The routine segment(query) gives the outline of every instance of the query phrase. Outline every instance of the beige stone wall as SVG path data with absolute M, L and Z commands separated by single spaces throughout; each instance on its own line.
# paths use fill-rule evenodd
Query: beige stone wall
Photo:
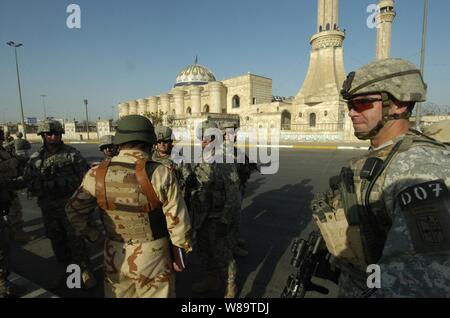
M 221 82 L 227 87 L 227 96 L 226 101 L 227 107 L 227 113 L 239 114 L 244 112 L 253 105 L 253 100 L 255 97 L 256 104 L 270 103 L 272 99 L 272 80 L 261 76 L 251 74 L 247 74 L 237 77 L 227 79 Z M 233 108 L 233 97 L 237 95 L 240 99 L 240 108 Z

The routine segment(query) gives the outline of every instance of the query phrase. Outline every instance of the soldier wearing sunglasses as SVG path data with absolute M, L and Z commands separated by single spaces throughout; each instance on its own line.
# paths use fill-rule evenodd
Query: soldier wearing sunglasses
M 359 158 L 351 160 L 348 167 L 343 167 L 340 175 L 330 179 L 330 190 L 324 194 L 316 194 L 312 203 L 313 217 L 319 228 L 329 253 L 333 256 L 334 262 L 341 271 L 339 283 L 341 297 L 448 297 L 450 293 L 450 201 L 449 193 L 450 179 L 450 149 L 443 144 L 411 128 L 410 117 L 416 103 L 425 101 L 427 88 L 420 71 L 411 63 L 402 59 L 385 59 L 368 64 L 349 74 L 343 86 L 342 96 L 347 102 L 356 137 L 362 140 L 370 140 L 371 146 L 368 152 Z
M 89 253 L 83 239 L 75 234 L 74 230 L 69 222 L 64 209 L 68 200 L 81 183 L 84 175 L 88 168 L 87 162 L 78 150 L 65 144 L 62 140 L 63 129 L 62 124 L 55 120 L 44 120 L 38 127 L 37 134 L 42 137 L 43 145 L 38 151 L 31 156 L 24 170 L 23 178 L 28 188 L 29 195 L 36 197 L 38 205 L 41 209 L 47 237 L 50 239 L 53 251 L 57 259 L 63 266 L 60 271 L 49 284 L 48 289 L 59 288 L 65 281 L 66 266 L 70 264 L 77 264 L 81 267 L 83 287 L 88 290 L 96 285 L 96 281 L 90 269 Z

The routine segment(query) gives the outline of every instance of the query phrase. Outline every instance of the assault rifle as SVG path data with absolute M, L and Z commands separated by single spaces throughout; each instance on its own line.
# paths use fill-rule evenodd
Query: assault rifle
M 325 295 L 329 293 L 328 288 L 314 284 L 311 280 L 313 276 L 331 280 L 337 284 L 340 272 L 336 269 L 332 269 L 330 262 L 331 255 L 327 250 L 320 233 L 313 231 L 307 240 L 301 239 L 294 240 L 291 250 L 293 254 L 291 265 L 298 270 L 289 276 L 280 298 L 304 298 L 307 291 L 316 291 Z

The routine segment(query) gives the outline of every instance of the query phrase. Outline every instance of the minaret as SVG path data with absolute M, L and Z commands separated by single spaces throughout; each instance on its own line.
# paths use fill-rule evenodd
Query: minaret
M 377 34 L 376 59 L 378 60 L 391 57 L 390 56 L 391 40 L 392 24 L 397 13 L 394 10 L 394 0 L 380 0 L 379 5 L 380 13 L 376 16 Z
M 340 30 L 339 23 L 339 0 L 318 0 L 317 34 L 313 35 L 310 41 L 311 46 L 310 61 L 308 72 L 302 87 L 297 95 L 295 104 L 313 106 L 328 101 L 333 101 L 338 102 L 340 98 L 340 90 L 344 81 L 346 76 L 344 66 L 342 45 L 346 34 Z

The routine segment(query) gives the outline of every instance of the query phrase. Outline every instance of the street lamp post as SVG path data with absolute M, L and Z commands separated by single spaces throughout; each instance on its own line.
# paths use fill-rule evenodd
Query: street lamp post
M 47 119 L 46 108 L 45 101 L 45 97 L 48 95 L 43 94 L 39 96 L 43 97 L 42 98 L 43 106 L 44 116 L 44 120 Z
M 85 99 L 84 100 L 86 115 L 86 125 L 87 137 L 88 141 L 90 140 L 89 133 L 89 127 L 88 110 L 88 101 L 89 100 Z
M 6 44 L 14 48 L 15 54 L 16 68 L 18 84 L 21 113 L 21 119 L 23 130 L 24 139 L 27 139 L 25 122 L 24 117 L 23 105 L 22 98 L 20 80 L 19 69 L 18 65 L 17 48 L 22 46 L 24 44 L 20 43 L 16 43 L 12 41 L 10 41 Z

